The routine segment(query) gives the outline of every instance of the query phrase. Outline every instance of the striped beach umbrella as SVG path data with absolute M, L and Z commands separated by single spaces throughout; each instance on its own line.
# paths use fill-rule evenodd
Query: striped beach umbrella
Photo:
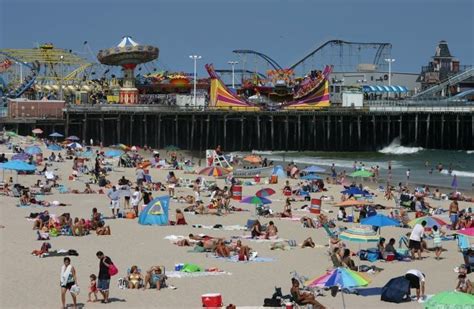
M 268 199 L 264 197 L 252 196 L 250 196 L 243 199 L 242 199 L 241 203 L 246 203 L 258 205 L 270 204 L 272 203 L 271 200 Z
M 276 193 L 275 190 L 274 190 L 270 188 L 265 188 L 263 189 L 262 189 L 256 192 L 256 196 L 259 197 L 265 197 L 270 196 Z
M 307 281 L 306 284 L 309 287 L 318 287 L 325 288 L 338 287 L 342 289 L 347 288 L 352 288 L 357 287 L 364 286 L 368 285 L 371 281 L 368 277 L 361 273 L 342 267 L 338 267 L 317 278 Z M 346 308 L 344 298 L 344 294 L 342 291 L 341 295 L 343 303 L 343 308 Z
M 413 227 L 417 224 L 421 224 L 422 221 L 426 221 L 426 223 L 427 223 L 425 227 L 431 228 L 435 225 L 437 225 L 439 227 L 449 224 L 436 216 L 425 216 L 423 217 L 416 218 L 412 220 L 407 224 L 411 227 Z
M 201 170 L 198 174 L 202 175 L 218 177 L 228 174 L 228 171 L 225 169 L 221 167 L 217 166 L 210 166 L 212 167 L 207 167 Z
M 377 234 L 373 229 L 361 228 L 350 228 L 339 234 L 339 238 L 347 241 L 359 243 L 378 242 L 380 238 Z

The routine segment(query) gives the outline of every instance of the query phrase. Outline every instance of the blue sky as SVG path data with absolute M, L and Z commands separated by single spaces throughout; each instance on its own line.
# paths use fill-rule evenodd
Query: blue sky
M 38 43 L 53 42 L 56 46 L 81 52 L 85 51 L 83 42 L 87 40 L 94 53 L 103 48 L 111 47 L 119 42 L 123 35 L 130 35 L 140 43 L 156 45 L 160 48 L 160 63 L 165 69 L 192 72 L 192 63 L 188 56 L 194 52 L 203 56 L 201 64 L 212 63 L 221 68 L 228 68 L 227 61 L 239 58 L 232 54 L 233 49 L 253 49 L 267 54 L 284 66 L 292 64 L 323 42 L 329 39 L 343 39 L 349 41 L 389 42 L 393 44 L 392 55 L 396 60 L 393 71 L 419 72 L 420 66 L 426 65 L 432 55 L 439 40 L 447 40 L 452 53 L 459 58 L 462 64 L 474 64 L 474 1 L 470 0 L 371 0 L 353 1 L 267 0 L 239 1 L 225 0 L 164 1 L 154 0 L 0 0 L 0 48 L 29 48 Z

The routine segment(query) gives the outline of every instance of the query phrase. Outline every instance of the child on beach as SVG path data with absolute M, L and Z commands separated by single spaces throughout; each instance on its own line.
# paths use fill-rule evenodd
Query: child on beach
M 97 295 L 97 287 L 96 282 L 97 278 L 95 274 L 91 274 L 90 277 L 90 283 L 88 297 L 88 302 L 95 302 L 98 300 Z M 94 300 L 91 299 L 91 296 L 94 295 Z
M 435 259 L 439 261 L 440 257 L 442 251 L 441 236 L 445 234 L 444 233 L 440 231 L 437 225 L 434 225 L 432 229 L 432 231 L 430 235 L 433 237 L 433 241 L 435 250 Z
M 456 291 L 457 291 L 469 294 L 473 294 L 474 291 L 473 290 L 472 284 L 468 278 L 467 278 L 466 274 L 462 273 L 458 275 L 458 283 L 456 287 Z

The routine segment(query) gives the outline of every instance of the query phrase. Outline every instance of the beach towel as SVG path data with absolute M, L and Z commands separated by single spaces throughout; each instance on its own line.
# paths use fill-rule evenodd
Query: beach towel
M 207 271 L 190 273 L 186 272 L 176 271 L 167 271 L 167 273 L 166 274 L 168 278 L 191 278 L 202 277 L 211 276 L 228 275 L 232 275 L 232 273 L 223 271 L 213 271 L 211 272 Z
M 60 282 L 61 286 L 65 286 L 67 282 L 70 275 L 71 275 L 72 265 L 68 265 L 67 268 L 64 264 L 61 269 Z
M 272 262 L 276 259 L 273 258 L 261 257 L 251 257 L 250 260 L 246 261 L 239 261 L 239 259 L 238 255 L 236 255 L 229 257 L 221 257 L 213 255 L 210 255 L 210 257 L 221 260 L 224 260 L 229 262 L 242 263 L 251 263 L 268 262 Z
M 246 235 L 242 236 L 233 236 L 230 238 L 237 239 L 244 239 L 250 241 L 259 243 L 260 242 L 264 243 L 265 242 L 278 242 L 285 241 L 287 240 L 282 238 L 276 237 L 270 237 L 270 239 L 265 239 L 263 235 L 262 237 L 262 238 L 252 238 L 252 236 L 250 235 Z
M 192 225 L 193 228 L 198 228 L 216 230 L 224 230 L 231 231 L 240 230 L 244 230 L 248 229 L 244 226 L 238 225 L 233 225 L 223 226 L 217 227 L 217 225 L 211 226 L 196 224 L 197 225 Z

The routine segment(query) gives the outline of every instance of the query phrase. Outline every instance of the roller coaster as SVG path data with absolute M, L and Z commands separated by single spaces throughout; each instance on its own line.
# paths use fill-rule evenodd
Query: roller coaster
M 390 43 L 375 42 L 352 42 L 337 39 L 327 41 L 321 44 L 316 48 L 308 53 L 301 59 L 286 67 L 305 76 L 308 71 L 323 67 L 328 64 L 333 66 L 335 72 L 353 71 L 357 71 L 357 65 L 362 63 L 369 64 L 373 64 L 377 70 L 382 71 L 387 70 L 387 65 L 384 59 L 390 57 L 392 46 Z M 232 51 L 240 57 L 243 70 L 238 73 L 243 75 L 248 72 L 245 68 L 248 64 L 249 56 L 255 56 L 255 63 L 259 61 L 264 63 L 267 67 L 271 67 L 275 70 L 281 70 L 283 67 L 275 60 L 269 56 L 257 51 L 244 49 L 241 49 Z M 255 65 L 255 73 L 259 66 Z

